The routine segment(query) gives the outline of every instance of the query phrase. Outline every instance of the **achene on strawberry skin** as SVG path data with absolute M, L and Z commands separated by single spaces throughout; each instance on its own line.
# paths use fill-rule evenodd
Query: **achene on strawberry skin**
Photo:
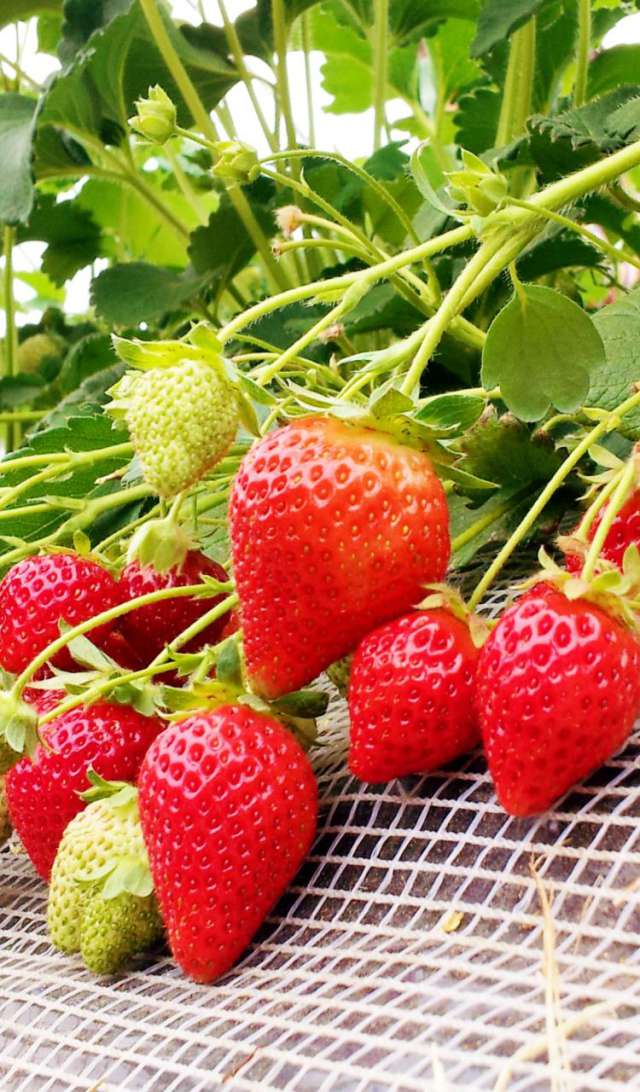
M 355 654 L 349 684 L 350 738 L 349 765 L 353 774 L 364 781 L 379 782 L 435 769 L 475 746 L 480 736 L 475 703 L 476 671 L 479 652 L 472 639 L 467 624 L 445 609 L 437 608 L 412 612 L 380 627 L 362 641 Z
M 317 786 L 309 760 L 294 736 L 278 720 L 243 705 L 228 705 L 194 715 L 167 728 L 152 745 L 142 765 L 139 781 L 139 803 L 142 828 L 158 900 L 174 958 L 186 973 L 198 982 L 211 982 L 225 972 L 238 959 L 303 862 L 315 834 L 317 819 Z
M 256 444 L 246 456 L 235 481 L 230 504 L 230 525 L 235 578 L 239 594 L 247 670 L 252 686 L 261 696 L 272 699 L 308 684 L 329 665 L 354 649 L 358 642 L 376 626 L 408 610 L 422 598 L 422 586 L 444 579 L 450 552 L 447 503 L 443 488 L 427 455 L 400 444 L 387 435 L 331 419 L 307 418 L 278 429 Z
M 609 759 L 626 742 L 640 709 L 640 642 L 626 626 L 597 605 L 584 599 L 570 600 L 556 587 L 544 582 L 535 586 L 504 613 L 482 650 L 478 668 L 478 706 L 487 761 L 499 801 L 508 813 L 518 816 L 534 815 L 549 808 L 563 793 Z

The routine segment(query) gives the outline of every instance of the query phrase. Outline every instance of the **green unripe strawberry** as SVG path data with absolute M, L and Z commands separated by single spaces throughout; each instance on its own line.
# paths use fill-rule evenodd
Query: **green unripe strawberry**
M 163 927 L 153 892 L 153 887 L 139 822 L 136 788 L 124 783 L 109 783 L 90 773 L 94 788 L 83 795 L 92 802 L 67 825 L 58 850 L 52 872 L 48 906 L 48 925 L 51 942 L 61 951 L 69 953 L 79 952 L 87 968 L 97 974 L 113 974 L 122 968 L 133 955 L 150 947 L 162 936 Z
M 239 412 L 237 391 L 225 372 L 221 355 L 208 347 L 195 346 L 180 342 L 132 343 L 115 338 L 116 349 L 123 359 L 143 370 L 129 371 L 110 392 L 114 401 L 107 407 L 112 416 L 125 418 L 146 482 L 162 497 L 173 497 L 199 480 L 223 457 L 233 440 L 238 426 Z
M 33 373 L 37 371 L 42 363 L 48 359 L 55 359 L 64 355 L 65 345 L 63 340 L 48 333 L 38 333 L 27 338 L 19 345 L 17 353 L 17 370 L 22 373 Z

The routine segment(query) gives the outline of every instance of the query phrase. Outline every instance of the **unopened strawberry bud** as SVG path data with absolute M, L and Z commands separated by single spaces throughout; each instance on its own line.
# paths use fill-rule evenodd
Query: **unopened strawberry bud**
M 257 178 L 260 172 L 260 166 L 255 149 L 242 141 L 219 141 L 214 146 L 217 157 L 214 168 L 215 175 L 223 179 L 240 184 L 249 184 Z
M 497 208 L 506 196 L 508 191 L 508 184 L 504 175 L 491 169 L 478 157 L 464 149 L 462 153 L 464 169 L 448 173 L 449 191 L 452 197 L 466 206 L 481 217 L 487 216 Z
M 176 106 L 162 88 L 157 85 L 149 89 L 147 98 L 136 100 L 137 114 L 128 121 L 132 129 L 151 143 L 163 145 L 176 134 L 177 117 Z

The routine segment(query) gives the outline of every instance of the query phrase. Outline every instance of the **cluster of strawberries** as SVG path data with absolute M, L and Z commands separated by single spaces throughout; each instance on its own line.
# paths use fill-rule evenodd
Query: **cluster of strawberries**
M 111 973 L 166 933 L 175 959 L 196 981 L 212 981 L 234 964 L 293 877 L 311 846 L 317 823 L 317 785 L 305 750 L 292 731 L 288 713 L 309 703 L 308 684 L 349 653 L 350 769 L 360 779 L 377 782 L 438 768 L 482 741 L 500 802 L 515 816 L 541 811 L 623 745 L 640 710 L 640 646 L 627 607 L 618 608 L 606 581 L 581 581 L 575 558 L 565 571 L 543 576 L 504 613 L 491 633 L 444 582 L 450 555 L 447 498 L 427 456 L 379 432 L 313 416 L 279 428 L 256 443 L 245 458 L 233 485 L 229 516 L 233 569 L 240 610 L 218 618 L 189 645 L 192 651 L 217 646 L 217 680 L 199 693 L 187 677 L 182 714 L 146 714 L 118 701 L 118 691 L 90 705 L 61 693 L 49 679 L 25 688 L 29 665 L 59 638 L 61 621 L 72 627 L 123 604 L 118 620 L 91 629 L 91 640 L 132 673 L 162 652 L 217 600 L 187 596 L 154 600 L 154 592 L 189 587 L 206 577 L 225 583 L 227 572 L 194 549 L 164 573 L 134 561 L 115 579 L 93 559 L 63 552 L 23 560 L 0 583 L 0 665 L 18 679 L 2 698 L 2 758 L 10 818 L 39 874 L 50 884 L 49 924 L 52 941 L 64 951 L 80 951 L 87 966 L 98 973 Z M 602 551 L 609 576 L 637 537 L 640 495 L 634 493 L 613 522 Z M 33 753 L 21 756 L 17 726 L 32 718 L 40 734 Z M 228 684 L 229 649 L 241 650 L 241 683 Z M 68 649 L 59 647 L 49 662 L 54 672 L 72 666 Z

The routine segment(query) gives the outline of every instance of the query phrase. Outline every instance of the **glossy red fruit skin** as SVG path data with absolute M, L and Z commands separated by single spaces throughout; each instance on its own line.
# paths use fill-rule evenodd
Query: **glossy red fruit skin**
M 5 670 L 14 673 L 22 672 L 37 654 L 60 636 L 59 623 L 62 619 L 73 626 L 117 605 L 123 600 L 118 585 L 109 572 L 93 560 L 68 552 L 25 558 L 10 569 L 0 583 L 0 663 Z M 98 645 L 110 631 L 113 626 L 107 625 L 90 632 L 91 640 Z M 69 668 L 73 662 L 66 648 L 56 656 L 54 662 L 58 667 Z
M 307 418 L 270 433 L 247 453 L 236 478 L 230 502 L 230 526 L 235 578 L 240 598 L 245 658 L 253 688 L 269 699 L 308 684 L 326 667 L 349 652 L 371 629 L 413 607 L 423 596 L 424 584 L 444 579 L 450 552 L 446 497 L 428 457 L 376 431 L 351 427 L 333 419 Z
M 178 598 L 165 600 L 134 610 L 123 617 L 120 629 L 133 648 L 144 657 L 144 662 L 149 663 L 160 651 L 183 631 L 225 598 L 221 595 L 213 598 Z M 223 567 L 198 551 L 189 551 L 182 565 L 160 574 L 151 566 L 141 566 L 137 561 L 127 565 L 121 574 L 120 583 L 125 599 L 131 599 L 162 589 L 199 584 L 205 575 L 226 583 L 228 576 Z M 219 641 L 229 616 L 225 614 L 190 642 L 184 651 L 196 651 L 207 644 L 214 644 Z
M 630 545 L 636 545 L 640 548 L 640 489 L 633 492 L 616 515 L 608 532 L 600 556 L 621 569 L 625 552 Z M 568 554 L 566 558 L 566 568 L 572 572 L 579 572 L 582 567 L 582 559 L 574 554 Z M 606 504 L 597 514 L 587 536 L 588 543 L 592 541 L 606 511 Z
M 380 627 L 362 640 L 356 652 L 351 671 L 348 699 L 351 725 L 350 734 L 349 765 L 352 773 L 361 780 L 375 783 L 436 769 L 469 750 L 479 742 L 480 735 L 475 702 L 476 670 L 479 653 L 471 638 L 467 624 L 443 608 L 409 613 Z
M 139 802 L 141 822 L 158 900 L 174 957 L 185 973 L 198 982 L 212 982 L 235 963 L 297 872 L 311 845 L 317 824 L 317 786 L 308 758 L 294 737 L 274 719 L 242 706 L 225 706 L 193 716 L 166 729 L 152 745 L 142 765 L 139 780 Z
M 87 770 L 92 766 L 104 779 L 135 781 L 144 755 L 163 726 L 158 719 L 143 716 L 128 706 L 100 702 L 88 707 L 81 706 L 47 723 L 41 730 L 50 750 L 38 746 L 33 762 L 29 757 L 22 758 L 6 777 L 5 788 L 12 822 L 34 866 L 42 878 L 48 882 L 58 846 L 67 825 L 86 805 L 77 794 L 88 789 Z M 38 705 L 40 714 L 51 708 L 46 702 Z
M 551 585 L 541 582 L 506 611 L 481 651 L 477 677 L 478 708 L 487 760 L 500 803 L 510 815 L 525 816 L 544 811 L 577 782 L 599 767 L 624 744 L 640 711 L 640 643 L 626 627 L 597 606 L 582 599 L 571 601 Z

